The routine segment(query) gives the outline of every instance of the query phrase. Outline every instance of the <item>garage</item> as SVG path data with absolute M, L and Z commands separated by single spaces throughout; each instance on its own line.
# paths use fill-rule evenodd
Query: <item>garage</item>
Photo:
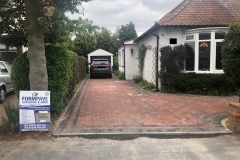
M 97 59 L 102 58 L 106 59 L 104 58 L 108 59 L 108 60 L 111 64 L 112 67 L 113 65 L 113 54 L 102 49 L 99 49 L 93 52 L 88 54 L 88 62 L 91 63 L 92 63 L 93 59 Z

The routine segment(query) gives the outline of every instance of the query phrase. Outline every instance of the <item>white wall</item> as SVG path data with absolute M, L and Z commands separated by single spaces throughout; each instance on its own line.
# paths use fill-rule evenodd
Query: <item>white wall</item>
M 154 58 L 155 50 L 157 46 L 157 40 L 156 36 L 154 36 L 150 34 L 150 35 L 146 37 L 138 43 L 141 44 L 145 44 L 145 46 L 149 46 L 153 49 L 147 50 L 144 63 L 143 79 L 154 84 L 155 84 L 155 76 L 156 74 L 154 68 L 155 70 L 155 62 Z M 160 58 L 161 54 L 160 51 L 159 51 L 161 47 L 169 45 L 173 47 L 174 46 L 176 46 L 172 44 L 170 44 L 170 38 L 175 38 L 177 39 L 177 43 L 176 45 L 182 44 L 184 44 L 184 31 L 188 28 L 165 27 L 161 27 L 161 28 L 153 33 L 159 36 L 159 41 L 158 60 L 158 71 L 160 71 Z
M 144 44 L 148 49 L 146 53 L 144 62 L 143 79 L 154 84 L 155 84 L 155 59 L 154 61 L 155 56 L 155 52 L 157 45 L 157 40 L 156 36 L 154 36 L 150 34 L 150 35 L 146 37 L 137 43 L 137 44 L 133 42 L 129 42 L 125 43 L 125 65 L 126 79 L 129 80 L 133 78 L 133 76 L 138 74 L 138 59 L 137 61 L 138 53 L 138 48 L 140 44 Z M 170 44 L 170 38 L 177 38 L 177 45 L 182 44 L 184 44 L 184 32 L 187 28 L 166 27 L 162 27 L 153 33 L 159 36 L 159 49 L 164 46 L 170 45 L 171 46 L 175 46 Z M 123 46 L 118 50 L 119 70 L 124 73 L 124 48 Z M 159 67 L 158 71 L 160 71 L 160 58 L 161 54 L 159 50 L 158 51 L 158 59 Z M 131 55 L 130 49 L 133 48 L 134 53 Z
M 143 78 L 144 80 L 148 80 L 147 81 L 155 84 L 155 72 L 154 67 L 155 69 L 155 63 L 154 59 L 155 55 L 155 51 L 157 44 L 157 38 L 155 36 L 151 35 L 150 35 L 149 36 L 143 39 L 140 43 L 145 45 L 148 49 L 145 55 L 144 63 Z
M 125 53 L 126 58 L 125 56 L 126 60 L 125 58 L 126 63 L 125 66 L 126 64 L 125 70 L 126 80 L 130 80 L 134 78 L 132 77 L 138 74 L 138 59 L 137 61 L 138 53 L 138 45 L 136 44 L 125 44 L 125 51 L 126 55 Z M 133 50 L 133 54 L 131 54 L 131 49 L 130 51 L 131 47 Z
M 171 46 L 175 46 L 168 43 L 170 42 L 170 38 L 177 38 L 177 45 L 182 44 L 184 44 L 184 32 L 187 28 L 171 27 L 161 27 L 159 31 L 158 29 L 158 34 L 160 38 L 160 44 L 159 48 L 163 47 L 164 46 L 170 45 Z
M 119 67 L 119 71 L 124 72 L 124 47 L 120 47 L 122 48 L 119 48 L 118 53 L 118 57 Z

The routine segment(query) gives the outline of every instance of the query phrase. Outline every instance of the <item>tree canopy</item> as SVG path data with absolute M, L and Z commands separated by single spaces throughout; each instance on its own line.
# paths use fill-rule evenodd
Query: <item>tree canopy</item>
M 116 47 L 116 41 L 109 30 L 103 27 L 102 28 L 96 25 L 94 25 L 92 21 L 87 19 L 85 20 L 77 20 L 79 21 L 78 24 L 75 29 L 76 34 L 76 38 L 74 40 L 74 50 L 78 55 L 82 56 L 87 57 L 87 54 L 92 52 L 95 50 L 100 48 L 112 53 L 115 51 Z
M 118 41 L 118 45 L 122 45 L 124 41 L 132 39 L 137 37 L 137 33 L 135 27 L 135 23 L 134 25 L 131 21 L 130 23 L 125 25 L 121 25 L 120 27 L 117 27 L 116 32 L 114 35 L 115 39 Z
M 238 92 L 240 93 L 240 35 L 240 22 L 236 23 L 234 23 L 230 25 L 226 35 L 222 44 L 221 53 L 222 51 L 222 66 L 225 73 L 226 74 L 231 77 L 236 88 L 238 88 Z
M 53 44 L 59 42 L 63 42 L 66 36 L 68 36 L 73 29 L 72 28 L 74 25 L 75 21 L 70 20 L 65 16 L 64 12 L 75 12 L 79 13 L 80 12 L 77 8 L 77 5 L 81 5 L 81 3 L 90 0 L 61 0 L 63 1 L 55 0 L 39 0 L 37 6 L 37 10 L 39 11 L 39 15 L 36 22 L 32 23 L 32 26 L 36 25 L 40 25 L 44 30 L 44 42 L 49 44 Z M 0 22 L 0 43 L 9 46 L 17 46 L 26 45 L 28 42 L 26 32 L 27 34 L 27 26 L 26 26 L 28 19 L 26 16 L 26 6 L 24 0 L 0 0 L 0 13 L 1 17 Z
M 46 66 L 45 46 L 46 42 L 51 43 L 56 43 L 57 41 L 61 41 L 61 37 L 67 34 L 64 24 L 68 22 L 65 16 L 65 12 L 69 12 L 73 13 L 75 12 L 79 13 L 78 6 L 85 2 L 90 0 L 0 0 L 0 16 L 1 14 L 0 23 L 0 43 L 9 46 L 15 46 L 28 45 L 28 51 L 27 55 L 29 62 L 29 74 L 30 90 L 48 90 L 48 78 Z

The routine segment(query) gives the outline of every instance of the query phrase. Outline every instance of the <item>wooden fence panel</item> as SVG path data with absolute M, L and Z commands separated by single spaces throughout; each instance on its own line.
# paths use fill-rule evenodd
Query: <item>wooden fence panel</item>
M 79 81 L 83 80 L 84 77 L 86 73 L 86 59 L 83 57 L 79 57 Z

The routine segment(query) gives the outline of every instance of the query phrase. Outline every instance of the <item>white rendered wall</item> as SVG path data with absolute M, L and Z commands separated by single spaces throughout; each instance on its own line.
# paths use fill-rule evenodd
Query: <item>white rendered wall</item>
M 184 44 L 184 32 L 187 28 L 166 27 L 165 27 L 161 27 L 161 28 L 153 33 L 159 36 L 159 40 L 158 59 L 158 71 L 160 71 L 160 58 L 161 54 L 159 50 L 160 50 L 161 47 L 167 46 L 169 45 L 173 47 L 173 46 L 181 44 Z M 147 50 L 144 63 L 143 79 L 154 84 L 155 84 L 155 73 L 153 68 L 155 68 L 155 63 L 153 57 L 154 59 L 155 50 L 157 46 L 157 40 L 156 36 L 154 36 L 150 34 L 150 35 L 145 38 L 139 42 L 139 44 L 143 44 L 151 48 L 150 50 Z M 170 44 L 170 39 L 172 38 L 176 38 L 177 40 L 177 44 Z
M 188 28 L 170 27 L 161 27 L 158 31 L 160 42 L 159 48 L 161 48 L 161 47 L 169 45 L 173 47 L 174 46 L 175 46 L 174 44 L 170 44 L 170 39 L 173 38 L 177 38 L 177 45 L 184 44 L 184 31 Z
M 119 71 L 124 72 L 124 47 L 121 47 L 118 51 L 118 59 L 119 67 Z
M 147 81 L 155 84 L 155 70 L 154 72 L 155 64 L 154 60 L 156 45 L 157 47 L 157 38 L 155 36 L 151 35 L 149 35 L 149 36 L 145 38 L 140 42 L 138 43 L 140 44 L 144 44 L 148 49 L 145 55 L 144 63 L 143 78 L 144 80 L 148 80 Z
M 134 76 L 138 74 L 138 59 L 137 61 L 138 53 L 138 45 L 136 44 L 125 44 L 125 54 L 126 52 L 125 56 L 126 60 L 125 58 L 126 63 L 125 70 L 126 80 L 130 80 L 133 79 Z M 131 55 L 131 49 L 130 51 L 131 47 L 133 49 L 133 53 Z

